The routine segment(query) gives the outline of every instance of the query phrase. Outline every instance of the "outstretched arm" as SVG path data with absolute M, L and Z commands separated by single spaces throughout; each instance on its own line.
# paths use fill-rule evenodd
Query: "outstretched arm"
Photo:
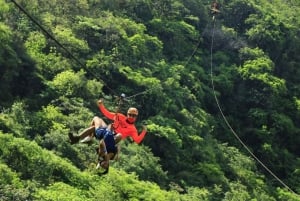
M 103 100 L 101 99 L 99 100 L 98 101 L 98 107 L 102 114 L 106 117 L 111 120 L 113 120 L 115 116 L 115 113 L 108 111 L 105 107 L 103 103 Z
M 134 141 L 138 144 L 142 141 L 146 134 L 147 130 L 146 126 L 143 126 L 143 130 L 138 136 L 138 133 L 136 132 L 131 136 Z

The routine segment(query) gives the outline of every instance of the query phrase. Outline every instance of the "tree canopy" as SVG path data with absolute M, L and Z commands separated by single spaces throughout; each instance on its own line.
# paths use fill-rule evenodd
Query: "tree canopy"
M 279 0 L 238 0 L 218 1 L 221 12 L 213 17 L 211 11 L 211 2 L 198 0 L 82 0 L 64 1 L 26 0 L 8 1 L 0 0 L 0 200 L 153 200 L 205 200 L 209 201 L 222 200 L 300 200 L 300 81 L 300 53 L 299 19 L 300 2 Z M 71 145 L 68 141 L 68 133 L 78 133 L 88 126 L 94 115 L 101 116 L 96 104 L 98 98 L 103 98 L 105 106 L 112 111 L 116 111 L 117 99 L 123 92 L 127 97 L 119 109 L 123 114 L 131 105 L 139 109 L 137 127 L 140 132 L 143 123 L 147 123 L 148 132 L 140 146 L 127 140 L 121 141 L 121 153 L 119 161 L 113 161 L 109 174 L 100 177 L 96 169 L 95 141 L 89 146 L 82 144 Z M 257 158 L 253 158 L 232 132 L 237 134 L 239 138 Z M 262 163 L 272 171 L 273 175 L 264 168 Z

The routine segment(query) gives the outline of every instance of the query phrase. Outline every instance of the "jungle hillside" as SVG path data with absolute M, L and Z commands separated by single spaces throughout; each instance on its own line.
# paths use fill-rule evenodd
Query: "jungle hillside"
M 300 17 L 300 0 L 218 0 L 218 13 L 211 10 L 212 1 L 194 0 L 0 0 L 0 201 L 107 201 L 198 201 L 300 201 Z M 128 138 L 120 142 L 121 149 L 119 159 L 111 162 L 109 173 L 101 176 L 96 168 L 97 156 L 95 149 L 98 145 L 97 139 L 88 145 L 83 143 L 69 144 L 68 133 L 78 134 L 89 125 L 94 115 L 104 118 L 97 106 L 98 99 L 102 99 L 106 109 L 126 114 L 128 107 L 136 107 L 139 111 L 136 127 L 140 133 L 143 125 L 147 125 L 147 133 L 141 144 L 137 144 Z

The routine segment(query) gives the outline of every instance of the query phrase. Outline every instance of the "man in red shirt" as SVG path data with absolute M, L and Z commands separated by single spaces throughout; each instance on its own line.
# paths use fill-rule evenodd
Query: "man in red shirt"
M 103 173 L 107 173 L 109 168 L 109 160 L 117 159 L 118 151 L 116 144 L 127 137 L 131 137 L 138 145 L 142 141 L 146 134 L 146 126 L 143 126 L 143 131 L 139 134 L 134 124 L 138 115 L 138 110 L 132 107 L 128 109 L 126 117 L 124 114 L 111 112 L 106 109 L 103 104 L 101 98 L 98 102 L 98 107 L 105 117 L 113 121 L 112 125 L 107 125 L 103 119 L 96 116 L 92 119 L 91 126 L 82 131 L 79 135 L 75 136 L 71 133 L 69 133 L 70 143 L 73 144 L 78 143 L 80 139 L 82 139 L 80 142 L 86 143 L 92 141 L 95 136 L 99 141 L 99 148 L 97 148 L 97 152 L 99 157 L 98 162 L 97 169 L 101 167 L 107 170 Z
M 146 126 L 143 126 L 143 130 L 139 135 L 134 123 L 135 123 L 136 120 L 138 115 L 138 111 L 137 109 L 132 107 L 128 109 L 126 117 L 124 114 L 111 112 L 106 109 L 104 105 L 102 100 L 101 99 L 98 101 L 98 105 L 99 109 L 105 117 L 113 121 L 113 122 L 109 129 L 113 131 L 115 133 L 114 138 L 115 136 L 115 141 L 116 145 L 120 140 L 127 138 L 125 137 L 131 137 L 133 141 L 137 143 L 138 144 L 142 141 L 146 134 Z M 93 119 L 90 127 L 81 132 L 78 136 L 74 136 L 74 135 L 70 133 L 69 136 L 71 144 L 78 143 L 81 138 L 81 142 L 90 142 L 93 138 L 95 135 L 95 129 L 97 129 L 95 126 L 95 121 L 98 127 L 108 128 L 106 127 L 108 127 L 104 120 L 96 116 Z

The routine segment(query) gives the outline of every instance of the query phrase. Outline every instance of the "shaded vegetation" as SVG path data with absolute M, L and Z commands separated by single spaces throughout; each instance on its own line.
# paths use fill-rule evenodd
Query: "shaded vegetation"
M 275 200 L 300 200 L 300 147 L 300 56 L 299 19 L 300 3 L 296 1 L 238 0 L 220 1 L 222 11 L 213 21 L 210 9 L 210 2 L 198 0 L 112 0 L 80 0 L 68 1 L 20 0 L 16 1 L 60 43 L 73 55 L 68 53 L 46 34 L 10 1 L 0 0 L 0 200 L 168 200 Z M 69 145 L 67 137 L 69 132 L 77 133 L 87 126 L 94 115 L 101 115 L 96 105 L 97 98 L 103 98 L 107 108 L 115 112 L 117 104 L 116 97 L 125 92 L 128 99 L 120 108 L 123 113 L 130 106 L 136 106 L 140 112 L 137 126 L 140 130 L 143 119 L 147 122 L 148 132 L 142 144 L 137 145 L 128 140 L 122 141 L 120 161 L 113 162 L 109 175 L 99 176 L 96 167 L 95 141 L 90 147 L 84 144 Z M 281 181 L 272 176 L 254 159 L 234 136 L 224 121 L 214 98 L 214 93 L 218 99 L 223 113 L 240 138 L 249 148 Z M 214 92 L 211 86 L 211 70 L 213 70 Z M 210 46 L 213 32 L 214 45 Z

